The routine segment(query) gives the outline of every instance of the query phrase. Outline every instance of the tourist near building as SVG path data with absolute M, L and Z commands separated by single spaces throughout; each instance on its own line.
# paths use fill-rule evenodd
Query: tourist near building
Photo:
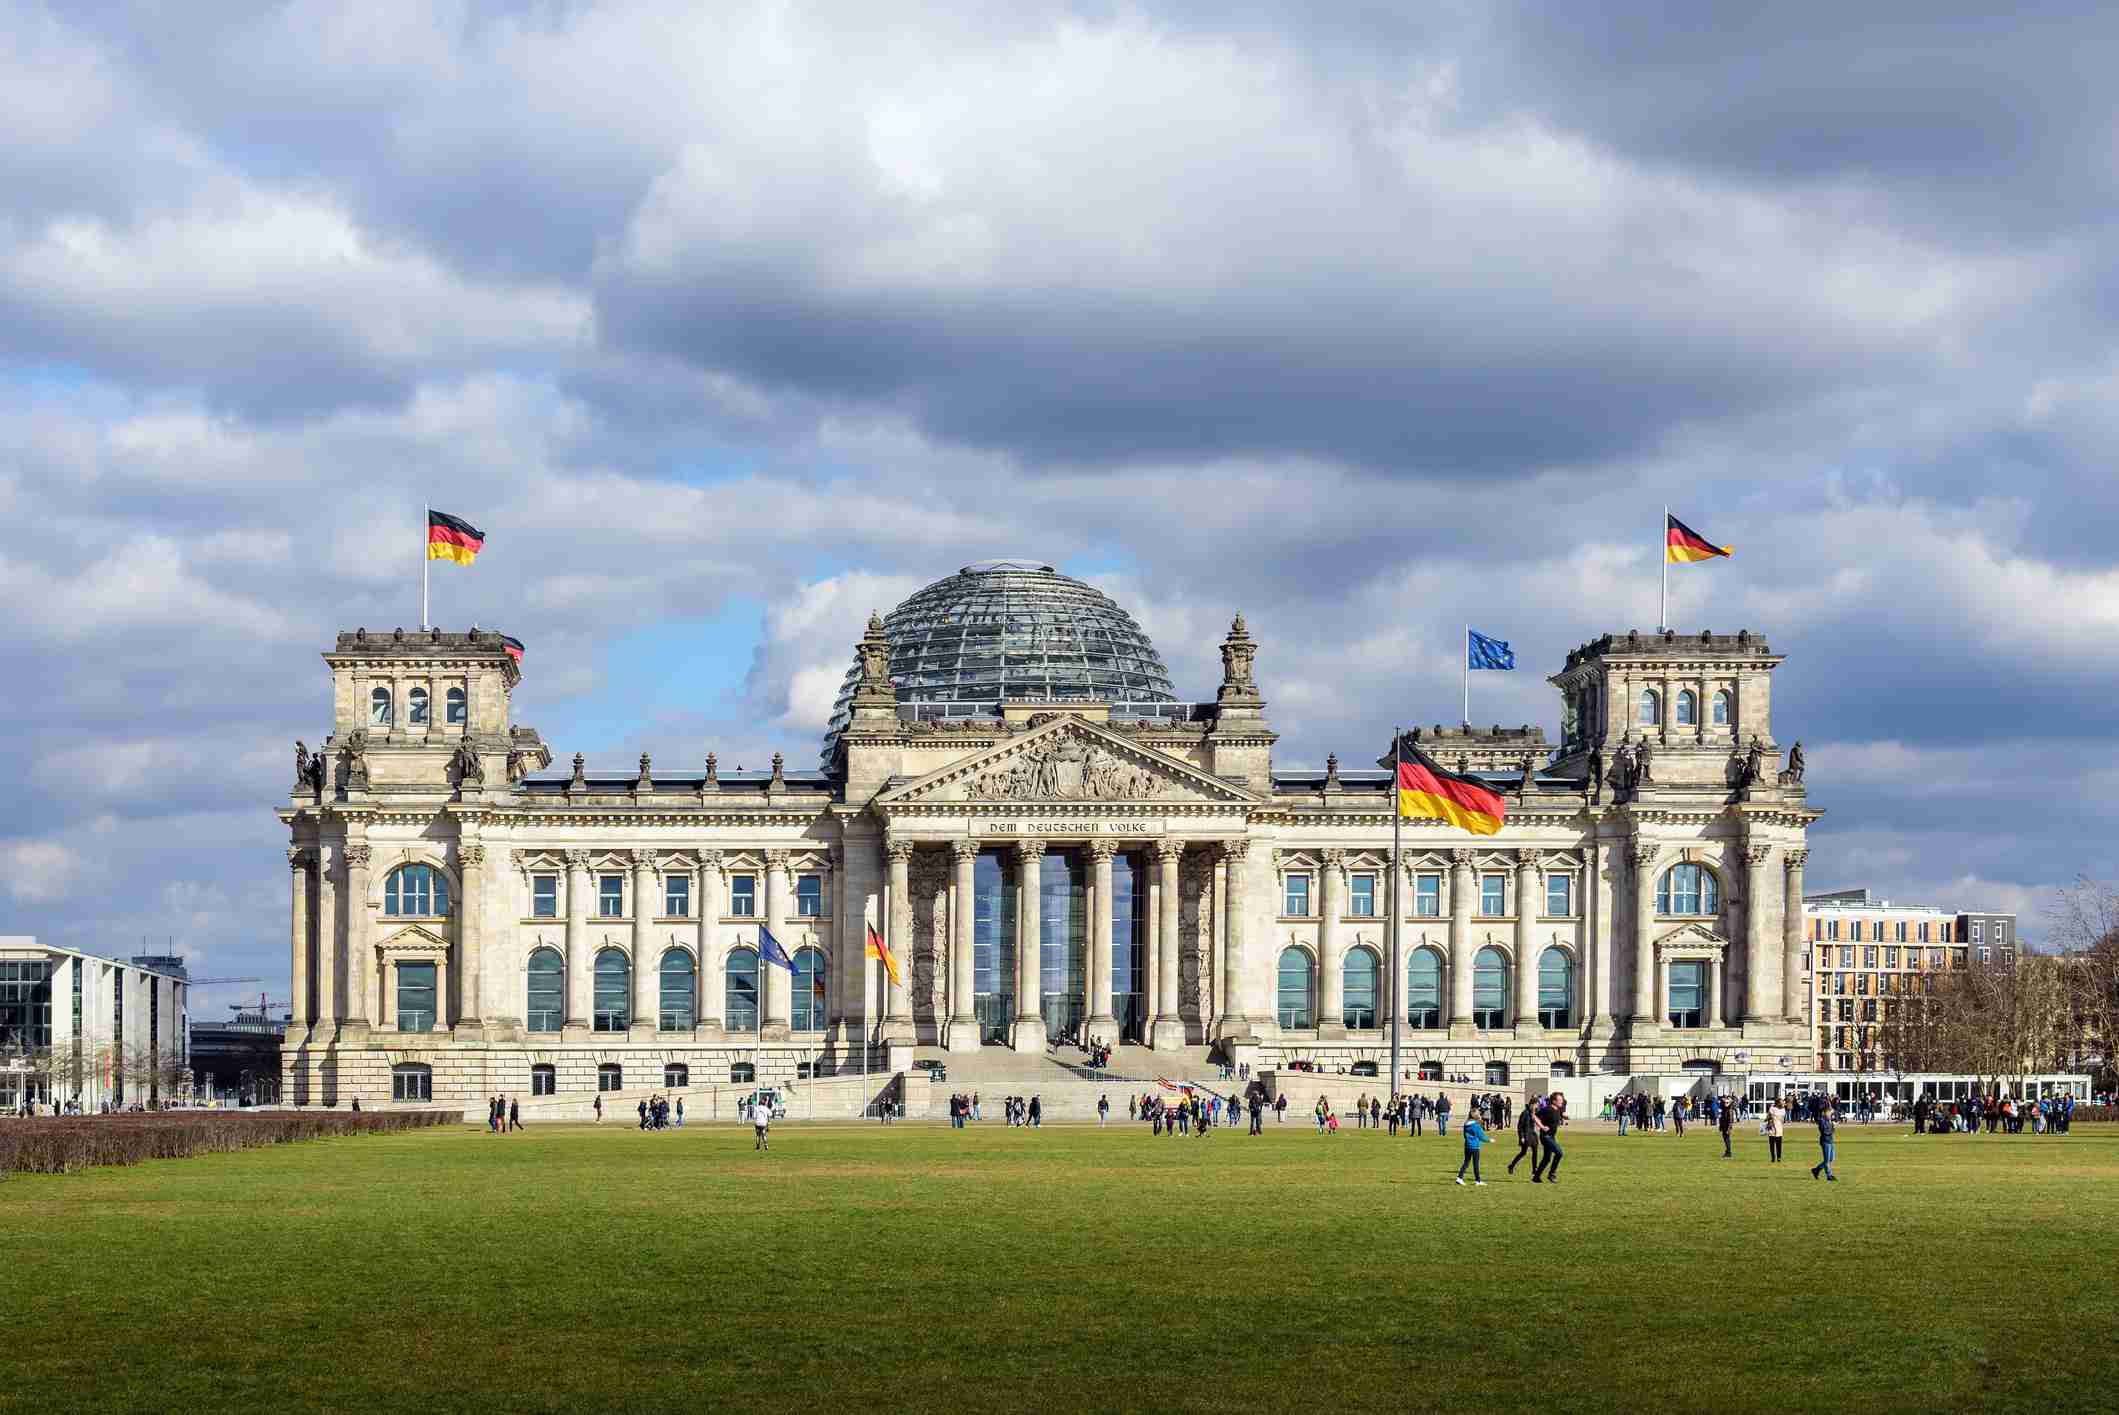
M 27 1100 L 41 1106 L 76 1102 L 83 1109 L 167 1103 L 188 1097 L 188 982 L 176 960 L 115 960 L 40 942 L 33 936 L 0 936 L 0 1114 L 17 1109 Z
M 1617 633 L 1581 645 L 1551 677 L 1562 705 L 1556 742 L 1539 727 L 1423 729 L 1417 741 L 1446 767 L 1480 774 L 1507 797 L 1498 836 L 1408 820 L 1393 885 L 1392 708 L 1378 703 L 1372 736 L 1316 770 L 1276 764 L 1270 653 L 1235 616 L 1211 693 L 1183 699 L 1133 617 L 1094 587 L 1034 562 L 984 561 L 945 577 L 866 626 L 814 770 L 724 773 L 716 760 L 614 777 L 548 770 L 554 752 L 510 711 L 520 649 L 496 630 L 351 630 L 323 655 L 333 689 L 329 730 L 314 755 L 297 743 L 294 790 L 278 812 L 289 832 L 292 1021 L 284 1040 L 284 1099 L 298 1103 L 455 1101 L 909 1068 L 918 1049 L 1037 1052 L 1073 1036 L 1151 1049 L 1141 1068 L 1216 1055 L 1264 1066 L 1301 1058 L 1332 1067 L 1388 1057 L 1390 1010 L 1403 1008 L 1405 1066 L 1512 1086 L 1553 1075 L 1714 1069 L 1808 1051 L 1801 897 L 1809 807 L 1798 745 L 1785 760 L 1771 720 L 1771 675 L 1782 659 L 1756 634 Z M 863 945 L 872 927 L 901 961 L 900 986 Z M 770 932 L 796 966 L 760 967 L 761 934 Z M 1392 900 L 1402 920 L 1403 972 L 1389 968 Z
M 2017 948 L 2016 919 L 2013 913 L 1956 911 L 1928 905 L 1907 905 L 1872 896 L 1866 887 L 1805 895 L 1803 902 L 1812 966 L 1806 972 L 1807 1014 L 1812 1026 L 1814 1066 L 1821 1071 L 1882 1071 L 1890 1063 L 1882 1043 L 1895 1009 L 1917 1007 L 1933 993 L 1937 978 L 1975 966 L 2014 966 Z

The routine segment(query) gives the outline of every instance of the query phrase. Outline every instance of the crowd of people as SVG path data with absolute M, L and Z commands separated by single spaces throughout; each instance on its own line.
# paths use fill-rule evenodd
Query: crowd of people
M 2017 1099 L 1996 1094 L 1975 1095 L 1964 1101 L 1941 1102 L 1924 1098 L 1913 1103 L 1911 1114 L 1915 1133 L 1980 1133 L 1983 1122 L 1986 1134 L 2002 1133 L 2069 1134 L 2076 1102 L 2072 1096 Z
M 519 1097 L 511 1098 L 505 1095 L 496 1095 L 489 1098 L 488 1115 L 488 1133 L 504 1133 L 521 1130 Z

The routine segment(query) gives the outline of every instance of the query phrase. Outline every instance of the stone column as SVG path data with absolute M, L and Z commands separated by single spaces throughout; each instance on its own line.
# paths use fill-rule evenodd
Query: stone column
M 484 971 L 484 920 L 486 847 L 476 841 L 459 843 L 460 888 L 457 949 L 461 960 L 458 983 L 462 995 L 458 1006 L 455 1025 L 469 1034 L 481 1030 L 484 1005 L 482 994 Z
M 1802 903 L 1807 849 L 1789 849 L 1783 853 L 1784 878 L 1782 967 L 1783 972 L 1782 1013 L 1784 1021 L 1791 1024 L 1804 1024 L 1804 996 L 1803 961 L 1808 944 L 1804 936 L 1804 921 Z M 1806 1038 L 1802 1049 L 1805 1053 L 1814 1051 L 1814 1044 Z
M 1522 849 L 1517 852 L 1516 877 L 1516 916 L 1514 938 L 1514 1014 L 1511 1020 L 1516 1030 L 1538 1026 L 1537 959 L 1535 955 L 1535 922 L 1540 910 L 1541 863 L 1544 852 L 1534 849 Z
M 894 838 L 887 842 L 889 903 L 887 942 L 905 983 L 890 983 L 884 1029 L 884 1041 L 908 1043 L 915 1041 L 916 1033 L 912 1014 L 909 981 L 912 976 L 912 903 L 909 887 L 909 863 L 915 847 L 911 840 Z
M 1613 847 L 1609 841 L 1595 839 L 1588 853 L 1589 876 L 1584 885 L 1585 908 L 1593 907 L 1595 911 L 1584 919 L 1589 934 L 1587 950 L 1594 962 L 1586 984 L 1589 995 L 1586 1005 L 1591 1013 L 1593 1027 L 1599 1036 L 1610 1033 L 1617 999 L 1614 992 L 1615 938 L 1615 896 L 1608 879 L 1613 861 Z
M 1470 1031 L 1472 1020 L 1473 979 L 1472 948 L 1470 933 L 1474 884 L 1471 849 L 1460 848 L 1451 851 L 1450 887 L 1448 1024 L 1454 1030 Z
M 653 957 L 652 920 L 656 911 L 655 889 L 657 882 L 654 853 L 647 850 L 634 850 L 629 854 L 632 871 L 631 984 L 629 1004 L 630 1016 L 629 1033 L 634 1040 L 651 1040 L 658 1029 L 659 970 Z
M 1225 905 L 1220 919 L 1223 941 L 1223 967 L 1219 1017 L 1215 1028 L 1218 1038 L 1227 1039 L 1251 1036 L 1241 999 L 1245 962 L 1244 914 L 1249 893 L 1247 872 L 1248 842 L 1240 839 L 1225 842 L 1221 847 L 1218 868 L 1223 886 L 1221 897 Z
M 1158 1051 L 1181 1050 L 1186 1044 L 1186 1035 L 1179 1002 L 1179 951 L 1180 939 L 1179 868 L 1185 842 L 1163 837 L 1153 847 L 1159 881 L 1157 1007 L 1151 1046 Z
M 397 969 L 399 960 L 393 955 L 383 965 L 384 988 L 381 1012 L 381 1026 L 388 1031 L 398 1031 L 400 1021 L 397 1003 L 398 989 Z
M 1722 975 L 1727 962 L 1726 949 L 1724 954 L 1711 960 L 1707 969 L 1709 993 L 1706 1018 L 1707 1026 L 1719 1028 L 1726 1026 L 1725 1011 L 1726 994 Z
M 316 970 L 313 989 L 315 1024 L 312 1040 L 327 1045 L 335 1039 L 340 1013 L 338 998 L 338 934 L 336 916 L 336 855 L 340 848 L 320 843 L 316 852 Z
M 978 841 L 967 839 L 952 842 L 953 879 L 949 905 L 950 941 L 951 1008 L 945 1043 L 951 1053 L 975 1053 L 981 1045 L 975 1008 L 974 930 L 975 922 L 975 869 L 979 848 Z
M 1345 1038 L 1344 1003 L 1344 947 L 1341 932 L 1345 862 L 1343 849 L 1325 849 L 1320 877 L 1319 970 L 1319 1012 L 1317 1020 L 1320 1038 Z
M 1659 683 L 1659 722 L 1657 730 L 1658 744 L 1667 744 L 1671 739 L 1673 726 L 1676 719 L 1676 702 L 1677 680 L 1667 675 Z
M 1742 1016 L 1746 1023 L 1764 1025 L 1772 1019 L 1768 1009 L 1769 977 L 1778 971 L 1773 965 L 1775 961 L 1766 933 L 1766 866 L 1772 852 L 1772 846 L 1756 843 L 1745 845 L 1745 978 Z
M 434 1031 L 449 1032 L 453 1020 L 449 1007 L 449 995 L 450 969 L 448 956 L 445 951 L 436 961 L 436 981 Z
M 1139 980 L 1143 1010 L 1143 1042 L 1152 1041 L 1153 1026 L 1159 1011 L 1160 945 L 1159 915 L 1161 896 L 1159 871 L 1140 868 L 1140 862 L 1149 857 L 1144 852 L 1135 856 L 1137 871 L 1135 882 L 1137 908 L 1144 901 L 1145 914 L 1142 976 Z
M 1660 852 L 1659 846 L 1636 840 L 1631 846 L 1629 855 L 1632 872 L 1632 919 L 1634 938 L 1634 1027 L 1636 1031 L 1660 1025 L 1653 933 L 1655 869 Z
M 349 843 L 345 849 L 347 868 L 344 971 L 346 990 L 345 1027 L 366 1031 L 372 1014 L 371 999 L 377 968 L 370 935 L 371 912 L 368 900 L 368 870 L 372 853 L 370 846 L 363 840 Z
M 1017 844 L 1020 898 L 1017 914 L 1018 927 L 1015 1013 L 1012 1032 L 1012 1049 L 1019 1053 L 1043 1054 L 1048 1036 L 1041 1009 L 1041 859 L 1046 847 L 1042 840 L 1024 840 Z
M 291 882 L 291 980 L 290 1007 L 292 1018 L 283 1047 L 299 1047 L 308 1031 L 311 1015 L 309 945 L 310 923 L 309 890 L 312 859 L 309 850 L 290 846 L 287 850 Z
M 1115 840 L 1093 840 L 1088 847 L 1092 865 L 1093 911 L 1090 918 L 1089 995 L 1089 1019 L 1086 1031 L 1091 1040 L 1108 1043 L 1116 1042 L 1118 1027 L 1114 1011 L 1113 980 L 1113 924 L 1112 915 L 1113 861 L 1118 848 Z
M 588 905 L 591 889 L 589 869 L 591 854 L 586 850 L 577 849 L 566 851 L 565 994 L 566 1001 L 563 1035 L 571 1039 L 586 1039 L 589 1034 L 593 999 L 593 981 L 586 935 Z
M 698 1015 L 701 1027 L 711 1035 L 721 1035 L 725 1032 L 724 1015 L 725 983 L 723 976 L 724 958 L 718 942 L 722 900 L 721 854 L 718 850 L 704 849 L 698 852 L 700 865 L 699 928 L 699 982 Z

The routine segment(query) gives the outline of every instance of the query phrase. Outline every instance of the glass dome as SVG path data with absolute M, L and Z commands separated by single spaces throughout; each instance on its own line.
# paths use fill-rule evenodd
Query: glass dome
M 1035 560 L 995 559 L 975 562 L 913 594 L 884 618 L 892 674 L 901 704 L 916 718 L 934 719 L 994 715 L 1003 700 L 1095 700 L 1134 706 L 1177 702 L 1164 662 L 1136 621 L 1106 593 Z M 841 685 L 822 753 L 827 766 L 847 721 L 859 671 L 858 658 Z

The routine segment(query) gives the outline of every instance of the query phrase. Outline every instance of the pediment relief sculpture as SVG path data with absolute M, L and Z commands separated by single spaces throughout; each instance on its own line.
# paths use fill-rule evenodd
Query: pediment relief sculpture
M 1111 751 L 1073 736 L 1056 736 L 1031 745 L 971 778 L 966 785 L 969 798 L 989 800 L 1123 801 L 1153 799 L 1164 794 L 1171 785 L 1168 779 L 1144 766 L 1124 760 Z

